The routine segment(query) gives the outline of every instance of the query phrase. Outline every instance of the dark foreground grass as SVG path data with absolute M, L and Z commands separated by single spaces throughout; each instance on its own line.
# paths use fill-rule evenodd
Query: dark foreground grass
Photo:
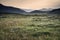
M 17 15 L 13 14 L 4 14 L 0 16 L 0 40 L 60 40 L 60 16 L 54 15 L 49 15 L 45 14 L 47 15 L 43 15 L 37 16 L 38 15 L 33 16 L 31 15 L 29 16 L 27 15 L 28 16 L 22 15 L 15 14 Z

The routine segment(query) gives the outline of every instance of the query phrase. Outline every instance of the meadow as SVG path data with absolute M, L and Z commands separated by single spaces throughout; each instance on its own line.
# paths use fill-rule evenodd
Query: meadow
M 56 14 L 48 14 L 34 15 L 26 15 L 12 14 L 0 14 L 0 40 L 60 40 L 60 16 Z

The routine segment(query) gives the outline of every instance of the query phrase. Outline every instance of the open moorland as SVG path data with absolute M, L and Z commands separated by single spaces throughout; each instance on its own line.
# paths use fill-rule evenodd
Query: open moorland
M 0 40 L 60 40 L 60 16 L 56 14 L 48 14 L 34 15 L 26 15 L 12 14 L 0 14 Z

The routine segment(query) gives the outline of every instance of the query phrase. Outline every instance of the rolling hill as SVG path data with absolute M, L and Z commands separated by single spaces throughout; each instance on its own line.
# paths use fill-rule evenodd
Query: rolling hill
M 0 4 L 0 12 L 2 12 L 6 13 L 4 12 L 9 13 L 25 13 L 25 11 L 21 9 L 9 6 L 7 6 Z

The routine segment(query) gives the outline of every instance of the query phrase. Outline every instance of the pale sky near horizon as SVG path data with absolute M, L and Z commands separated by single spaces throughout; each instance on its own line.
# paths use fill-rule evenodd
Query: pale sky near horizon
M 60 0 L 0 0 L 0 3 L 4 5 L 11 6 L 19 8 L 28 9 L 35 9 L 48 8 L 60 8 Z

